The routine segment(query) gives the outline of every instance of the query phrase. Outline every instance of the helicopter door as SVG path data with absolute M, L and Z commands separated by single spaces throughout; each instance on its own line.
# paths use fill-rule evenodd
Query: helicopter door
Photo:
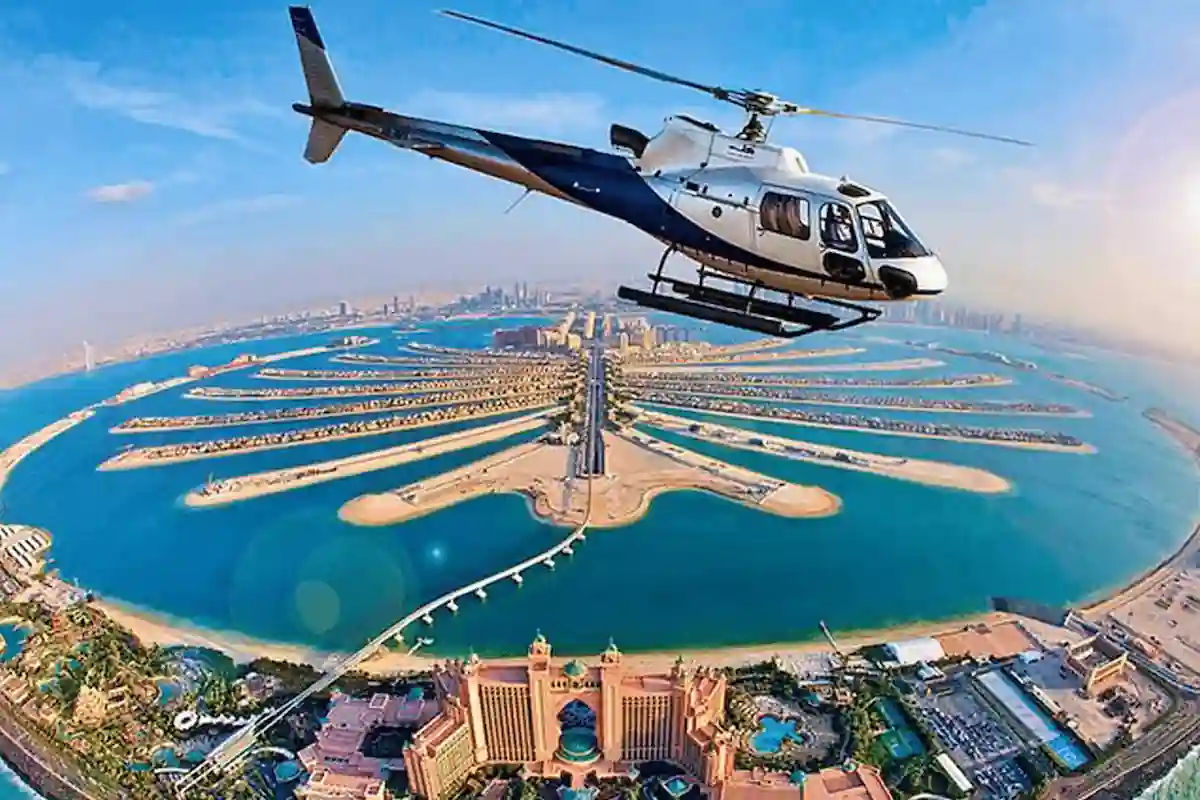
M 862 243 L 858 234 L 852 210 L 847 204 L 834 201 L 822 203 L 819 214 L 819 249 L 821 253 L 821 269 L 835 280 L 849 284 L 860 284 L 868 275 Z
M 704 176 L 697 175 L 695 180 L 685 180 L 674 193 L 673 204 L 675 209 L 705 232 L 704 246 L 716 245 L 712 252 L 721 253 L 721 243 L 745 250 L 752 237 L 752 214 L 743 197 L 737 197 L 717 187 L 700 182 Z M 728 270 L 744 275 L 745 265 L 731 260 L 727 265 Z
M 755 239 L 757 252 L 764 257 L 787 266 L 814 271 L 819 258 L 813 234 L 812 202 L 808 196 L 771 187 L 764 187 L 759 200 Z

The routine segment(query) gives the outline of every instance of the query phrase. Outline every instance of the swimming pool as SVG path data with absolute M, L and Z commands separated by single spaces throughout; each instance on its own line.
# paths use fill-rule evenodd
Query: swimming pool
M 1075 770 L 1087 763 L 1091 758 L 1074 739 L 1071 735 L 1061 729 L 1037 703 L 1011 678 L 1001 670 L 994 670 L 977 676 L 976 680 L 1022 724 L 1034 738 L 1052 751 L 1067 769 Z
M 804 739 L 796 730 L 797 724 L 795 720 L 781 720 L 775 716 L 763 715 L 758 721 L 760 730 L 751 737 L 750 746 L 755 752 L 765 754 L 778 753 L 784 741 L 789 739 L 798 743 L 803 743 Z

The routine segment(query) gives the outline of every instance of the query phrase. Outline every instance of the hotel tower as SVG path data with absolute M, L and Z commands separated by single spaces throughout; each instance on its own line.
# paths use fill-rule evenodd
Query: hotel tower
M 453 794 L 473 770 L 488 763 L 522 764 L 530 773 L 551 776 L 570 773 L 575 786 L 591 771 L 600 776 L 627 774 L 636 763 L 664 759 L 685 768 L 694 780 L 715 788 L 733 774 L 734 748 L 731 736 L 722 729 L 726 689 L 726 677 L 712 670 L 686 671 L 680 659 L 668 674 L 640 674 L 623 664 L 622 655 L 612 643 L 593 664 L 552 658 L 550 644 L 539 634 L 530 646 L 525 664 L 512 666 L 485 664 L 476 656 L 437 667 L 434 674 L 440 713 L 417 732 L 403 755 L 411 791 L 430 800 L 441 800 Z

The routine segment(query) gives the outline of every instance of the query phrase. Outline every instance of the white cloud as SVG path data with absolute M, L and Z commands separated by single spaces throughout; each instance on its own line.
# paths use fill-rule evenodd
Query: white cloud
M 1001 171 L 1004 177 L 1015 184 L 1034 203 L 1043 207 L 1054 209 L 1073 209 L 1088 206 L 1104 206 L 1110 201 L 1107 193 L 1093 188 L 1060 180 L 1035 170 L 1024 168 L 1010 167 Z
M 297 195 L 275 193 L 215 202 L 195 209 L 176 218 L 176 224 L 183 226 L 194 226 L 217 220 L 248 214 L 272 211 L 296 204 L 300 199 Z
M 105 69 L 98 63 L 52 54 L 43 54 L 19 63 L 9 63 L 6 69 L 28 89 L 59 96 L 64 94 L 76 105 L 89 110 L 117 115 L 139 123 L 177 130 L 224 141 L 242 141 L 237 125 L 252 117 L 279 116 L 282 112 L 257 101 L 237 94 L 227 87 L 199 86 L 186 92 L 154 87 L 161 82 L 158 77 Z
M 588 94 L 569 94 L 549 93 L 524 96 L 514 96 L 432 91 L 422 91 L 410 99 L 403 107 L 412 113 L 431 116 L 445 121 L 478 127 L 531 129 L 549 131 L 559 131 L 604 125 L 602 98 Z
M 133 202 L 149 195 L 154 190 L 154 185 L 148 181 L 136 180 L 123 183 L 100 186 L 90 189 L 86 194 L 91 201 L 105 204 Z

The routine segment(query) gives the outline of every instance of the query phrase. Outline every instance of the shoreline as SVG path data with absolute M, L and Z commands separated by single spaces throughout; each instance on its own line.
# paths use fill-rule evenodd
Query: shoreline
M 4 488 L 10 475 L 23 460 L 37 451 L 54 439 L 94 416 L 94 411 L 92 407 L 87 408 L 71 413 L 50 423 L 20 439 L 0 452 L 0 491 Z
M 1071 445 L 1058 445 L 1050 443 L 1010 441 L 1005 440 L 961 437 L 950 435 L 926 434 L 861 427 L 816 423 L 791 419 L 704 410 L 642 401 L 647 405 L 687 411 L 700 414 L 762 422 L 774 422 L 822 429 L 846 431 L 851 432 L 927 439 L 960 443 L 1008 447 L 1018 449 L 1079 454 L 1094 454 L 1098 451 L 1094 446 L 1086 443 L 1077 446 Z M 635 400 L 635 408 L 655 413 L 652 408 L 642 409 Z M 704 424 L 697 420 L 697 424 Z
M 654 439 L 644 433 L 603 437 L 608 467 L 605 475 L 582 480 L 587 492 L 566 479 L 570 448 L 550 445 L 518 446 L 451 471 L 384 492 L 362 494 L 348 501 L 338 510 L 338 518 L 350 525 L 376 527 L 400 524 L 485 495 L 513 493 L 525 496 L 537 520 L 562 527 L 578 526 L 586 519 L 590 528 L 616 528 L 633 524 L 645 516 L 654 498 L 670 491 L 701 490 L 764 512 L 790 518 L 814 518 L 839 514 L 842 500 L 822 488 L 783 481 Z
M 119 471 L 145 468 L 217 458 L 222 458 L 251 453 L 263 452 L 317 444 L 322 444 L 401 432 L 462 422 L 469 422 L 507 414 L 517 414 L 550 408 L 556 404 L 548 403 L 543 405 L 503 409 L 455 419 L 429 420 L 388 429 L 373 429 L 332 436 L 325 438 L 294 441 L 215 452 L 198 452 L 152 460 L 143 458 L 135 459 L 132 454 L 140 454 L 138 450 L 129 450 L 119 453 L 96 467 L 97 471 Z
M 132 633 L 145 645 L 203 647 L 224 653 L 237 663 L 244 664 L 262 658 L 306 665 L 320 672 L 328 659 L 348 655 L 349 651 L 323 649 L 302 644 L 261 639 L 232 631 L 212 629 L 116 599 L 95 597 L 89 604 Z M 715 666 L 728 666 L 761 662 L 776 657 L 832 652 L 832 648 L 818 628 L 814 628 L 812 638 L 721 646 L 709 644 L 686 645 L 674 648 L 622 649 L 625 660 L 648 668 L 668 667 L 679 657 Z M 960 614 L 940 619 L 914 621 L 831 631 L 843 651 L 903 639 L 952 633 L 980 623 L 994 625 L 1020 618 L 1008 612 L 982 611 Z M 450 652 L 419 651 L 412 654 L 382 649 L 356 668 L 370 676 L 383 677 L 426 669 L 457 654 Z M 517 647 L 511 655 L 488 655 L 489 661 L 499 665 L 524 663 L 524 657 Z M 595 652 L 561 650 L 556 655 L 584 657 L 594 656 Z
M 489 443 L 543 427 L 549 411 L 540 411 L 532 414 L 478 428 L 474 428 L 368 453 L 281 469 L 258 472 L 221 479 L 220 484 L 236 484 L 232 490 L 217 494 L 203 494 L 197 489 L 190 490 L 184 497 L 184 504 L 191 508 L 211 508 L 249 500 L 402 465 Z M 286 481 L 289 474 L 299 476 Z

